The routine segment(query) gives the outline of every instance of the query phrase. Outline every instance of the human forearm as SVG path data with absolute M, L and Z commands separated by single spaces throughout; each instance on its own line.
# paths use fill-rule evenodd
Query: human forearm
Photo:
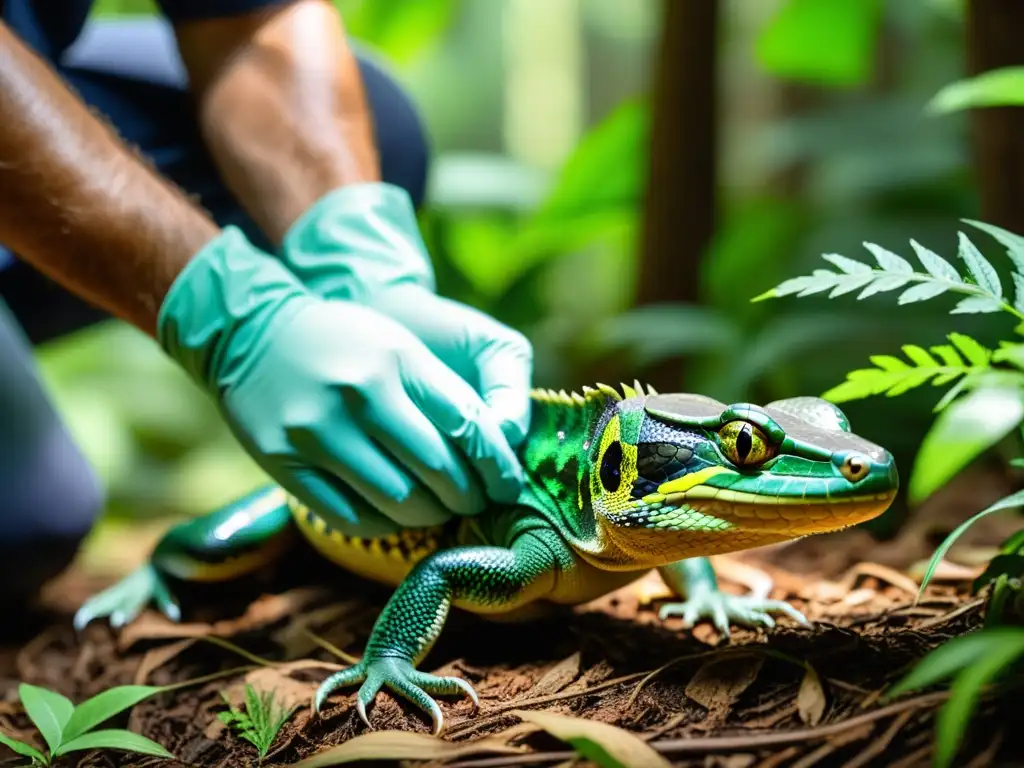
M 324 194 L 346 184 L 380 180 L 379 167 L 371 120 L 356 59 L 349 48 L 338 12 L 325 0 L 300 0 L 264 13 L 184 24 L 177 30 L 180 48 L 199 102 L 200 120 L 204 138 L 227 184 L 259 226 L 277 244 L 293 222 Z
M 217 227 L 181 193 L 150 170 L 63 85 L 52 70 L 0 22 L 0 115 L 4 115 L 0 138 L 0 243 L 66 288 L 151 335 L 155 334 L 157 312 L 171 284 L 192 255 L 217 234 Z

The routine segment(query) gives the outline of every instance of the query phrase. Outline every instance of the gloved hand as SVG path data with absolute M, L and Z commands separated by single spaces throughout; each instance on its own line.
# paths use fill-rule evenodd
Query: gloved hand
M 510 444 L 517 448 L 529 428 L 530 411 L 529 392 L 532 375 L 532 348 L 525 336 L 479 311 L 436 295 L 432 264 L 421 237 L 412 200 L 403 188 L 384 183 L 367 183 L 343 187 L 325 195 L 291 226 L 282 243 L 281 256 L 284 263 L 310 290 L 324 297 L 348 299 L 369 306 L 400 322 L 427 345 L 445 363 L 473 386 L 499 421 Z
M 377 535 L 398 530 L 401 525 L 432 525 L 457 514 L 476 514 L 485 506 L 484 491 L 499 501 L 514 502 L 521 487 L 521 469 L 496 420 L 472 387 L 442 362 L 402 324 L 358 303 L 325 300 L 310 293 L 276 258 L 255 248 L 238 229 L 229 227 L 195 256 L 173 283 L 158 316 L 158 337 L 162 348 L 217 400 L 236 437 L 274 481 L 321 514 L 330 525 L 348 534 Z

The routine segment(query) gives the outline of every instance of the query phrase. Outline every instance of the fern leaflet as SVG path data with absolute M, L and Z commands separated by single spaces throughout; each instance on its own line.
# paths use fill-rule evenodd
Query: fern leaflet
M 837 254 L 825 254 L 821 257 L 839 270 L 816 269 L 810 274 L 789 279 L 754 298 L 753 302 L 790 295 L 801 297 L 828 292 L 829 299 L 858 291 L 858 301 L 877 294 L 901 290 L 897 302 L 901 305 L 925 301 L 946 293 L 966 294 L 949 313 L 954 314 L 975 314 L 1007 311 L 1024 320 L 1024 238 L 991 225 L 965 220 L 987 232 L 1006 246 L 1014 268 L 1012 275 L 1015 297 L 1012 306 L 1006 296 L 997 271 L 963 232 L 958 233 L 958 254 L 966 268 L 966 275 L 961 275 L 951 263 L 913 239 L 910 243 L 924 271 L 916 271 L 909 260 L 876 244 L 867 242 L 863 244 L 874 258 L 877 267 Z
M 869 358 L 874 367 L 849 371 L 846 380 L 822 395 L 826 399 L 839 403 L 882 394 L 893 397 L 930 382 L 935 386 L 945 385 L 963 376 L 989 369 L 994 353 L 971 338 L 962 334 L 952 333 L 947 336 L 951 344 L 933 346 L 928 350 L 918 345 L 903 345 L 902 350 L 907 360 L 891 355 L 876 355 Z

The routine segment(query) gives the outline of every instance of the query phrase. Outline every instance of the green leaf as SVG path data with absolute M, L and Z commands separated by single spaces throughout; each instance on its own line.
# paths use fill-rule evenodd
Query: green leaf
M 963 232 L 959 232 L 959 255 L 964 260 L 971 275 L 980 287 L 996 298 L 1002 298 L 1002 287 L 996 270 L 984 257 L 977 248 L 966 236 Z
M 987 366 L 990 361 L 992 353 L 971 337 L 958 333 L 949 333 L 948 338 L 964 356 L 972 366 Z
M 1024 67 L 1013 66 L 989 70 L 978 75 L 951 83 L 945 86 L 931 99 L 926 108 L 927 112 L 937 115 L 978 107 L 1013 106 L 1024 105 Z
M 960 674 L 952 686 L 949 699 L 936 715 L 935 734 L 935 756 L 937 768 L 947 768 L 952 765 L 983 689 L 1024 653 L 1024 630 L 1005 628 L 1005 630 L 989 629 L 983 631 L 999 634 L 984 654 Z
M 838 254 L 824 254 L 822 258 L 838 267 L 844 272 L 848 274 L 871 274 L 873 270 L 869 265 Z
M 872 355 L 869 359 L 877 367 L 886 371 L 895 372 L 901 372 L 906 371 L 909 367 L 905 362 L 895 356 L 887 355 Z
M 34 748 L 30 745 L 10 737 L 0 732 L 0 742 L 8 747 L 18 754 L 32 759 L 44 764 L 47 762 L 45 755 Z
M 1007 255 L 1013 264 L 1016 272 L 1024 274 L 1024 237 L 994 225 L 972 219 L 963 219 L 964 223 L 969 224 L 989 234 L 1007 248 Z
M 907 357 L 919 367 L 939 367 L 939 363 L 926 350 L 919 346 L 910 344 L 902 346 L 902 350 Z
M 757 58 L 762 67 L 776 76 L 835 86 L 851 86 L 865 82 L 872 68 L 876 29 L 882 9 L 878 0 L 788 0 L 761 33 L 756 46 Z
M 108 689 L 88 699 L 77 706 L 63 730 L 63 740 L 74 739 L 117 714 L 133 706 L 139 702 L 163 690 L 159 687 L 140 685 L 128 685 Z
M 909 280 L 909 278 L 896 275 L 883 275 L 875 280 L 864 289 L 858 296 L 858 300 L 883 292 L 891 291 L 904 286 Z
M 347 33 L 364 43 L 385 52 L 388 60 L 405 66 L 426 48 L 437 41 L 455 18 L 456 4 L 453 0 L 391 0 L 383 3 L 372 0 L 338 0 Z
M 919 592 L 920 596 L 931 579 L 937 567 L 951 547 L 960 536 L 977 521 L 993 513 L 1019 507 L 1024 506 L 1024 489 L 1001 499 L 976 514 L 960 525 L 952 532 L 945 539 L 934 552 L 922 581 Z
M 954 638 L 938 646 L 919 661 L 913 669 L 884 694 L 884 699 L 888 700 L 935 685 L 955 675 L 970 665 L 977 659 L 986 654 L 1007 634 L 1024 634 L 1024 630 L 1013 629 L 1008 632 L 1001 630 L 980 630 Z
M 887 272 L 906 274 L 914 274 L 913 266 L 907 260 L 891 251 L 875 244 L 866 242 L 863 244 L 874 256 L 881 269 Z
M 900 295 L 898 299 L 898 304 L 902 305 L 930 299 L 943 293 L 948 290 L 948 286 L 942 284 L 937 282 L 927 282 L 925 283 L 920 283 L 909 288 Z
M 1016 310 L 1024 312 L 1024 276 L 1016 271 L 1010 274 L 1014 284 L 1014 300 L 1013 305 Z
M 669 762 L 638 736 L 619 727 L 593 720 L 545 711 L 513 710 L 509 713 L 527 722 L 537 725 L 559 740 L 571 744 L 580 755 L 604 768 L 625 768 L 642 765 L 651 768 L 669 768 Z
M 541 227 L 563 227 L 574 221 L 587 221 L 610 210 L 633 209 L 642 197 L 646 173 L 646 161 L 650 124 L 650 108 L 645 100 L 625 101 L 586 134 L 559 171 L 557 179 L 534 215 L 525 227 L 530 230 Z M 535 235 L 531 232 L 523 232 L 524 239 Z
M 911 239 L 910 243 L 927 272 L 933 276 L 940 279 L 958 283 L 962 282 L 962 279 L 957 271 L 951 264 L 934 252 L 920 244 L 915 240 Z
M 472 741 L 452 742 L 423 733 L 394 730 L 382 730 L 362 733 L 336 746 L 324 749 L 292 764 L 287 768 L 315 768 L 368 761 L 386 761 L 442 762 L 480 754 L 500 754 L 511 755 L 522 754 L 520 748 L 486 737 Z
M 910 503 L 918 504 L 944 485 L 979 455 L 1004 438 L 1024 420 L 1024 396 L 1019 388 L 994 386 L 975 389 L 951 404 L 940 413 L 926 435 L 915 458 L 908 489 Z
M 938 358 L 944 366 L 955 367 L 962 367 L 966 364 L 952 345 L 938 345 L 930 348 L 932 353 Z
M 991 359 L 993 363 L 1006 363 L 1014 366 L 1018 368 L 1024 369 L 1024 344 L 1005 342 L 1000 342 L 1000 348 L 993 353 Z
M 127 730 L 117 729 L 109 729 L 88 732 L 64 744 L 55 752 L 56 757 L 70 752 L 94 749 L 113 749 L 166 758 L 173 759 L 174 755 L 158 743 L 146 737 Z
M 19 696 L 27 714 L 40 731 L 52 753 L 61 745 L 63 729 L 74 711 L 74 705 L 68 698 L 60 694 L 38 686 L 22 683 L 19 687 Z
M 882 394 L 892 398 L 932 380 L 935 385 L 948 383 L 958 377 L 979 369 L 988 370 L 990 352 L 969 337 L 959 334 L 949 334 L 950 340 L 967 351 L 963 353 L 971 362 L 965 362 L 952 345 L 942 345 L 931 348 L 938 360 L 922 347 L 915 345 L 905 345 L 903 351 L 914 365 L 909 365 L 900 358 L 890 355 L 874 355 L 869 358 L 875 368 L 854 370 L 847 373 L 847 381 L 825 392 L 822 397 L 836 403 Z
M 973 296 L 961 300 L 953 310 L 949 314 L 970 314 L 991 313 L 1000 312 L 1003 308 L 1001 302 L 996 299 L 985 296 Z

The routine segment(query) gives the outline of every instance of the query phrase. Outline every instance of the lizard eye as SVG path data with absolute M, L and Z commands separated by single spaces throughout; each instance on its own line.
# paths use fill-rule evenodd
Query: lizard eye
M 599 474 L 602 486 L 606 492 L 613 493 L 619 489 L 621 482 L 621 471 L 623 456 L 622 447 L 620 441 L 613 441 L 606 449 L 602 458 Z
M 774 448 L 769 443 L 764 433 L 755 425 L 740 419 L 726 423 L 718 432 L 719 442 L 727 458 L 737 466 L 751 466 L 760 464 L 771 458 L 774 454 Z

